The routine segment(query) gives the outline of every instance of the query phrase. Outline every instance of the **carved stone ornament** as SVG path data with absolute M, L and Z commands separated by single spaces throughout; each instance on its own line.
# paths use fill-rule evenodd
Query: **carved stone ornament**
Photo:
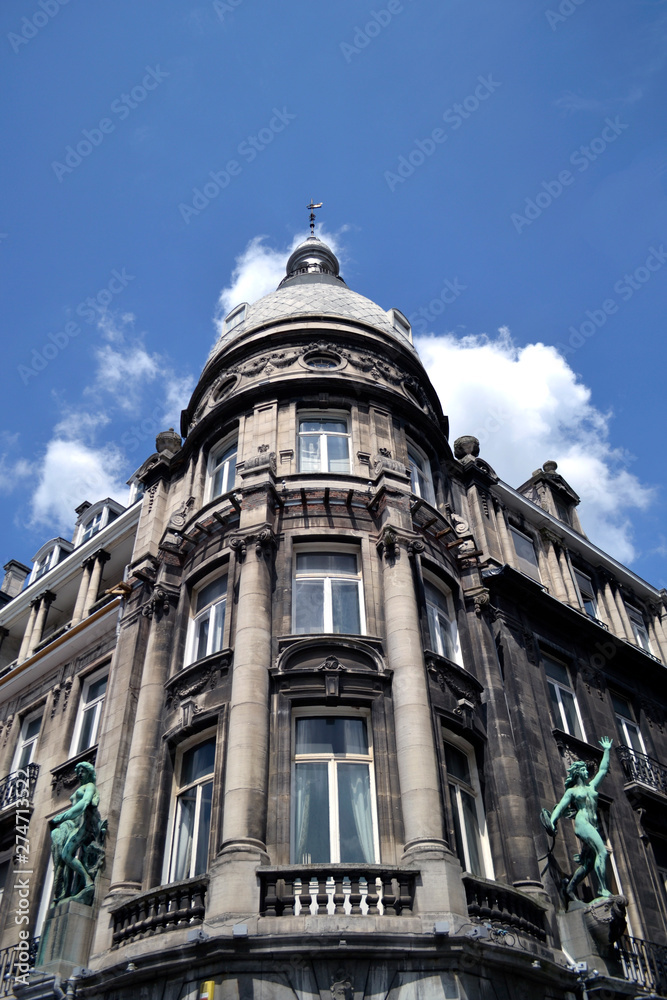
M 471 675 L 467 675 L 463 668 L 458 668 L 441 658 L 433 654 L 426 654 L 426 660 L 427 670 L 436 681 L 443 692 L 450 691 L 457 700 L 464 699 L 476 707 L 481 703 L 481 685 Z
M 148 601 L 142 608 L 142 616 L 151 618 L 168 613 L 171 601 L 177 601 L 177 595 L 171 593 L 161 586 L 157 585 L 154 589 L 151 597 Z
M 12 714 L 7 717 L 5 724 L 5 735 L 3 743 L 3 747 L 7 745 L 7 744 L 14 720 L 14 715 Z
M 325 659 L 316 669 L 322 671 L 339 671 L 344 669 L 343 665 L 333 653 Z
M 387 526 L 383 530 L 377 544 L 377 548 L 380 555 L 389 558 L 394 558 L 398 557 L 399 551 L 399 546 L 403 546 L 409 555 L 415 555 L 425 550 L 425 542 L 419 537 L 409 537 L 402 534 L 397 531 L 391 526 Z
M 236 535 L 231 538 L 229 543 L 230 547 L 236 554 L 237 558 L 241 561 L 245 559 L 247 552 L 247 546 L 254 543 L 257 556 L 268 558 L 272 553 L 277 543 L 275 535 L 273 531 L 270 527 L 266 526 L 256 531 L 250 532 L 244 536 L 240 535 Z
M 258 449 L 259 454 L 246 459 L 242 471 L 242 475 L 251 471 L 254 472 L 264 468 L 269 468 L 273 475 L 277 475 L 277 463 L 276 452 L 268 452 L 269 445 L 261 445 Z
M 373 475 L 376 477 L 380 475 L 383 470 L 388 470 L 406 477 L 407 478 L 409 474 L 407 469 L 404 463 L 393 459 L 388 455 L 386 456 L 381 453 L 389 450 L 380 448 L 379 453 L 373 456 Z
M 587 767 L 589 775 L 593 776 L 597 771 L 602 754 L 591 756 L 591 749 L 596 753 L 596 749 L 560 730 L 555 730 L 554 735 L 557 747 L 568 770 L 572 764 L 582 761 Z
M 194 497 L 190 496 L 185 502 L 170 518 L 169 523 L 169 527 L 182 528 L 186 522 L 190 511 L 194 505 L 195 501 Z
M 605 682 L 602 673 L 598 670 L 588 665 L 583 665 L 580 671 L 580 675 L 584 683 L 589 694 L 590 694 L 594 688 L 600 699 L 604 701 Z
M 224 670 L 229 667 L 230 659 L 227 655 L 221 658 L 217 657 L 211 662 L 201 662 L 186 668 L 179 674 L 169 680 L 166 685 L 166 707 L 169 712 L 179 704 L 207 689 L 212 690 L 217 686 Z
M 488 608 L 490 604 L 490 592 L 488 588 L 484 588 L 473 594 L 473 600 L 476 614 L 480 616 L 486 608 Z
M 353 977 L 344 970 L 340 969 L 333 974 L 330 990 L 331 996 L 331 1000 L 353 1000 L 354 995 L 353 984 Z
M 664 714 L 661 708 L 656 702 L 644 697 L 640 701 L 641 708 L 650 728 L 657 727 L 661 733 L 664 733 Z

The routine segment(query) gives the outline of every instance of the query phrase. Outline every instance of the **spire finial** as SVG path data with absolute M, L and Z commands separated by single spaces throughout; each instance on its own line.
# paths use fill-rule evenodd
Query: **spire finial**
M 315 214 L 315 210 L 322 207 L 322 203 L 315 204 L 311 198 L 311 202 L 307 207 L 310 211 L 310 225 L 311 237 L 314 236 L 315 221 L 316 217 Z

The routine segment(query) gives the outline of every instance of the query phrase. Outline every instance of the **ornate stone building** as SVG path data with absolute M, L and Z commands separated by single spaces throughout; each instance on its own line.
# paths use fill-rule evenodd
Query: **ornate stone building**
M 2 995 L 183 1000 L 197 997 L 482 1000 L 664 995 L 667 984 L 667 781 L 665 596 L 588 541 L 577 518 L 577 496 L 549 461 L 517 490 L 501 482 L 470 437 L 449 444 L 447 419 L 412 344 L 409 322 L 347 288 L 331 250 L 313 236 L 293 252 L 278 291 L 231 311 L 182 420 L 181 435 L 168 430 L 133 478 L 134 502 L 125 510 L 110 500 L 81 505 L 73 541 L 54 539 L 37 552 L 33 570 L 8 562 L 0 610 L 1 875 Z M 581 846 L 567 818 L 553 839 L 539 820 L 561 797 L 569 764 L 583 760 L 595 775 L 605 734 L 614 738 L 609 774 L 599 789 L 599 832 L 610 853 L 606 899 L 588 877 L 572 901 L 562 891 Z M 62 824 L 69 797 L 99 795 L 96 850 L 107 855 L 91 890 L 62 890 L 63 850 L 55 851 L 57 905 L 53 907 L 50 830 Z

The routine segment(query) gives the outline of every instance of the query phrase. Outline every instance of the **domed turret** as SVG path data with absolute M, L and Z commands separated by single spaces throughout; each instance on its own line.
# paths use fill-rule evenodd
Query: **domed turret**
M 286 276 L 280 284 L 279 289 L 291 283 L 301 283 L 305 280 L 309 282 L 314 280 L 346 285 L 339 273 L 339 262 L 332 250 L 322 241 L 314 236 L 310 236 L 292 252 L 287 262 L 286 269 Z

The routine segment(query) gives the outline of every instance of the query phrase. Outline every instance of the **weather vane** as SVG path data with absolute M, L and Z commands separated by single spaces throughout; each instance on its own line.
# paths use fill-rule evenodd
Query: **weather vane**
M 311 198 L 311 202 L 307 207 L 310 211 L 310 223 L 311 237 L 314 236 L 315 218 L 315 210 L 322 207 L 322 203 L 315 204 Z

